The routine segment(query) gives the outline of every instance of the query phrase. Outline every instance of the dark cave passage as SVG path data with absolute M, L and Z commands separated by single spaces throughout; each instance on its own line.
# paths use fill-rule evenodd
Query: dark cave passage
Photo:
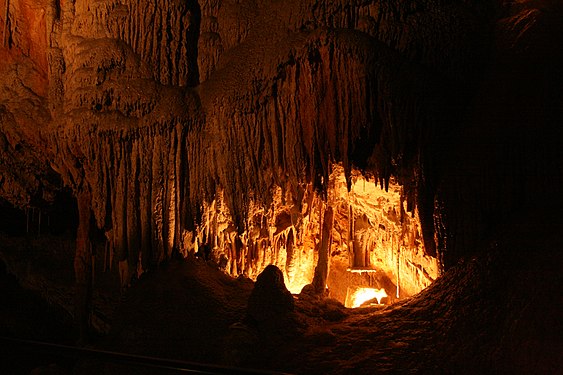
M 76 232 L 78 217 L 75 197 L 68 191 L 62 191 L 55 197 L 53 202 L 40 207 L 30 207 L 23 210 L 13 206 L 11 203 L 0 199 L 0 232 L 11 237 L 18 237 L 33 236 L 38 237 L 42 235 L 63 236 L 74 237 Z

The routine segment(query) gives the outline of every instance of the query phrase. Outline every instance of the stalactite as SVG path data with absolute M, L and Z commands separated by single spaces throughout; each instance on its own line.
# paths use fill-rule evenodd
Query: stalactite
M 290 227 L 285 246 L 287 257 L 286 256 L 285 272 L 290 280 L 293 278 L 294 267 L 295 257 L 293 244 L 294 246 L 294 241 L 293 228 L 291 228 Z
M 6 48 L 8 42 L 7 31 L 9 16 L 9 12 L 10 2 L 9 0 L 5 0 L 5 11 L 4 16 L 3 35 L 3 47 Z

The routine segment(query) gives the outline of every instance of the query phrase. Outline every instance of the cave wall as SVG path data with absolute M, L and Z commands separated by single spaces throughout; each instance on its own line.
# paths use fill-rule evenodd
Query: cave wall
M 536 215 L 527 212 L 545 212 L 546 217 L 561 207 L 563 199 L 558 191 L 562 180 L 563 172 L 561 140 L 562 136 L 562 94 L 560 89 L 563 77 L 561 67 L 562 56 L 561 49 L 554 46 L 561 44 L 561 7 L 551 2 L 519 2 L 511 7 L 495 25 L 493 50 L 490 65 L 479 85 L 476 96 L 459 130 L 453 134 L 452 144 L 455 149 L 445 148 L 452 159 L 444 165 L 435 197 L 435 234 L 444 265 L 452 265 L 461 257 L 471 254 L 476 247 L 495 239 L 498 233 L 515 220 Z
M 424 1 L 243 1 L 160 1 L 157 6 L 149 2 L 12 0 L 1 16 L 3 35 L 0 89 L 0 195 L 17 207 L 42 206 L 52 201 L 64 186 L 90 202 L 81 206 L 107 237 L 109 258 L 115 260 L 125 286 L 133 276 L 178 253 L 185 254 L 212 238 L 220 238 L 221 229 L 207 223 L 205 207 L 222 202 L 231 218 L 223 239 L 239 258 L 226 265 L 233 271 L 258 272 L 255 262 L 266 262 L 247 247 L 257 212 L 267 212 L 274 201 L 287 205 L 290 217 L 303 209 L 308 196 L 326 203 L 332 162 L 341 162 L 349 189 L 353 166 L 371 175 L 385 188 L 392 177 L 403 186 L 407 212 L 418 212 L 426 255 L 438 256 L 444 269 L 471 253 L 475 242 L 486 239 L 495 224 L 516 213 L 521 203 L 537 204 L 529 195 L 539 196 L 542 206 L 558 199 L 557 188 L 562 181 L 560 140 L 561 104 L 561 56 L 558 50 L 560 10 L 552 2 Z M 288 231 L 278 238 L 287 243 L 299 240 L 299 234 Z M 282 219 L 286 216 L 269 215 L 270 224 Z M 273 239 L 270 227 L 267 233 L 252 234 Z M 317 262 L 313 254 L 306 261 Z

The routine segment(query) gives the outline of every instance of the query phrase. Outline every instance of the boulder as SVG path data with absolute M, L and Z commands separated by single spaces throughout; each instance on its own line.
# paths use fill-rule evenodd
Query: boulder
M 294 300 L 292 295 L 285 286 L 283 274 L 281 270 L 274 265 L 269 265 L 264 270 L 257 278 L 254 288 L 249 298 L 247 310 L 248 317 L 260 326 L 271 323 L 286 317 L 294 310 Z

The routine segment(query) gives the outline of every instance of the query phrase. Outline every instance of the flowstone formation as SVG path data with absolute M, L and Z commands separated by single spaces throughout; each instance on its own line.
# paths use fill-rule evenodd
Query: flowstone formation
M 560 8 L 551 2 L 439 1 L 226 1 L 164 0 L 156 2 L 121 0 L 8 0 L 0 18 L 3 34 L 0 68 L 0 198 L 17 207 L 48 207 L 62 191 L 71 191 L 79 211 L 76 243 L 77 319 L 87 326 L 92 280 L 98 266 L 119 273 L 121 287 L 175 255 L 201 254 L 231 275 L 257 276 L 269 264 L 278 265 L 292 293 L 310 283 L 318 295 L 327 291 L 343 303 L 357 287 L 384 288 L 389 302 L 418 292 L 483 241 L 522 204 L 546 205 L 556 199 L 562 176 L 560 139 L 561 91 L 559 44 Z M 91 252 L 101 232 L 104 251 Z M 534 67 L 540 62 L 549 61 L 540 74 Z M 526 116 L 510 112 L 517 105 Z
M 396 110 L 408 117 L 416 113 L 417 91 L 428 85 L 429 74 L 376 39 L 378 29 L 366 26 L 376 17 L 393 19 L 394 10 L 380 4 L 354 5 L 335 19 L 326 15 L 342 12 L 339 7 L 319 11 L 313 3 L 230 3 L 164 2 L 158 6 L 111 1 L 45 2 L 8 2 L 3 52 L 12 64 L 5 64 L 3 114 L 3 197 L 19 207 L 48 204 L 61 185 L 71 188 L 81 210 L 75 269 L 87 285 L 92 262 L 88 243 L 92 226 L 106 233 L 104 268 L 117 265 L 123 284 L 177 252 L 186 254 L 203 245 L 216 247 L 218 233 L 209 233 L 208 225 L 200 226 L 205 205 L 223 201 L 234 254 L 229 254 L 232 275 L 247 272 L 235 266 L 264 237 L 266 247 L 276 247 L 271 233 L 252 238 L 251 228 L 269 232 L 268 226 L 250 224 L 252 206 L 264 210 L 291 199 L 290 214 L 284 211 L 271 218 L 289 246 L 298 239 L 303 206 L 324 199 L 332 163 L 341 161 L 350 187 L 352 163 L 372 172 L 385 185 L 392 174 L 385 148 L 394 148 L 392 137 L 383 137 Z M 315 242 L 304 256 L 314 268 Z M 331 228 L 326 228 L 323 251 L 327 252 Z M 412 202 L 415 186 L 409 183 L 406 189 Z M 207 235 L 198 237 L 197 228 L 205 228 Z M 406 134 L 405 126 L 393 124 L 398 129 Z M 395 26 L 389 32 L 401 32 Z M 398 148 L 391 153 L 404 154 Z

